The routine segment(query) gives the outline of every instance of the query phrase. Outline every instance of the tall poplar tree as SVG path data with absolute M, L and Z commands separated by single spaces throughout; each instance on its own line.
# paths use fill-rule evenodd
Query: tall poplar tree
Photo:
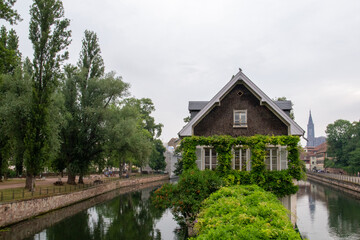
M 18 20 L 19 21 L 21 20 L 20 16 L 17 12 L 17 11 L 13 9 L 13 7 L 16 2 L 16 0 L 1 0 L 0 3 L 0 19 L 3 19 L 7 21 L 11 24 L 16 24 Z
M 50 146 L 50 140 L 55 137 L 50 135 L 54 132 L 50 127 L 49 107 L 51 103 L 53 94 L 58 83 L 58 80 L 61 74 L 60 67 L 61 63 L 68 57 L 68 53 L 65 51 L 70 43 L 71 31 L 67 29 L 70 23 L 68 19 L 64 18 L 64 11 L 62 2 L 59 0 L 35 0 L 30 9 L 31 21 L 30 19 L 29 37 L 33 45 L 34 52 L 33 65 L 34 72 L 32 79 L 33 84 L 32 88 L 31 111 L 25 139 L 25 152 L 24 161 L 27 173 L 26 182 L 26 188 L 33 191 L 35 186 L 35 176 L 41 172 L 45 162 L 53 150 Z

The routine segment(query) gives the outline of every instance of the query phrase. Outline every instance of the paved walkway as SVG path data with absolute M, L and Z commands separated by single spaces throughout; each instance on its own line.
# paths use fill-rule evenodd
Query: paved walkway
M 25 180 L 24 178 L 20 179 L 19 178 L 15 178 L 2 182 L 0 182 L 0 190 L 3 189 L 8 189 L 24 187 L 25 185 Z M 36 186 L 41 186 L 50 185 L 57 181 L 58 181 L 59 177 L 47 177 L 44 179 L 36 179 Z M 89 177 L 85 177 L 84 179 L 84 183 L 86 184 L 92 182 L 97 178 L 103 178 L 103 175 L 92 175 Z M 67 176 L 62 178 L 61 179 L 65 184 L 67 180 Z M 76 179 L 77 182 L 78 178 L 78 176 Z

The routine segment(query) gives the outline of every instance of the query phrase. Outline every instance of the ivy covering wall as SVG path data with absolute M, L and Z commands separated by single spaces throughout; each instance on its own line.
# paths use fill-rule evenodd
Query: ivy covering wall
M 182 139 L 180 148 L 182 152 L 183 169 L 186 170 L 197 168 L 196 163 L 196 146 L 212 146 L 217 153 L 217 166 L 216 171 L 226 180 L 229 185 L 234 184 L 256 184 L 269 191 L 273 192 L 279 197 L 296 193 L 299 188 L 293 184 L 293 179 L 300 180 L 305 176 L 301 162 L 299 158 L 299 149 L 298 144 L 301 139 L 297 136 L 276 136 L 257 135 L 249 137 L 240 136 L 236 138 L 229 136 L 216 136 L 206 137 L 198 136 L 186 137 Z M 266 170 L 265 160 L 266 152 L 266 147 L 271 146 L 280 146 L 286 146 L 288 153 L 288 169 L 279 171 L 272 171 Z M 232 163 L 233 157 L 232 150 L 239 146 L 245 148 L 249 148 L 251 152 L 251 163 L 252 167 L 250 172 L 241 172 L 237 170 L 232 170 Z

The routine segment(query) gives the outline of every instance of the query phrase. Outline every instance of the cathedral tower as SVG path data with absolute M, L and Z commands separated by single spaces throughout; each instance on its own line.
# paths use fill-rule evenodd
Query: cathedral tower
M 308 122 L 307 127 L 307 139 L 308 141 L 306 147 L 314 147 L 315 145 L 315 140 L 314 125 L 311 114 L 311 110 L 310 113 Z

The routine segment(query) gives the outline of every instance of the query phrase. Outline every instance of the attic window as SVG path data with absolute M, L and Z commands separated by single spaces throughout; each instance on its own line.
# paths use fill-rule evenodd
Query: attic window
M 234 110 L 233 115 L 233 127 L 236 128 L 242 128 L 242 127 L 246 128 L 247 126 L 247 110 Z
M 242 90 L 241 92 L 240 90 L 237 94 L 240 96 L 244 95 L 243 94 Z

